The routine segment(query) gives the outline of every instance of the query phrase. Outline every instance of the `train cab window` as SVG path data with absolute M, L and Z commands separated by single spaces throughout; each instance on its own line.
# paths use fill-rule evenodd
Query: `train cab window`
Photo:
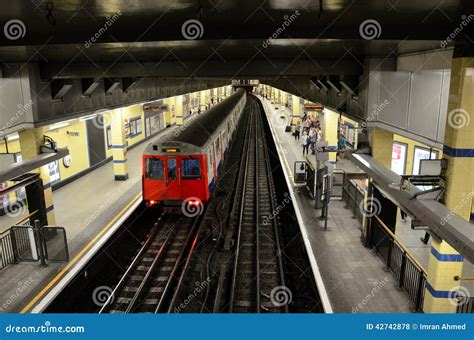
M 182 178 L 185 179 L 193 179 L 201 177 L 200 164 L 200 160 L 197 158 L 189 158 L 187 159 L 182 159 L 181 167 L 182 169 Z
M 171 180 L 175 180 L 177 177 L 177 163 L 176 159 L 168 159 L 167 161 L 168 175 L 168 179 Z
M 153 158 L 147 158 L 146 161 L 146 177 L 147 179 L 158 180 L 163 179 L 163 163 L 161 159 Z

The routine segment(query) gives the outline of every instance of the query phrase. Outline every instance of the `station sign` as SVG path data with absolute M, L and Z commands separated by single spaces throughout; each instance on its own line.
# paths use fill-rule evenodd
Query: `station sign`
M 307 111 L 313 111 L 322 112 L 324 108 L 323 106 L 319 104 L 309 103 L 305 103 L 304 106 L 304 110 Z

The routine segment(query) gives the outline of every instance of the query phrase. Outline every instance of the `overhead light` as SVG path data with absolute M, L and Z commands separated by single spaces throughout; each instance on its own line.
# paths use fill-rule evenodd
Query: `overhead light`
M 19 134 L 17 133 L 13 134 L 7 136 L 7 141 L 11 141 L 18 140 L 19 138 Z
M 50 126 L 49 130 L 54 130 L 62 128 L 67 126 L 70 124 L 67 122 L 60 122 L 62 123 L 58 123 L 51 125 L 53 126 Z
M 89 116 L 82 117 L 79 119 L 81 122 L 89 120 L 94 118 L 98 115 L 97 114 L 93 114 L 91 115 L 87 115 Z

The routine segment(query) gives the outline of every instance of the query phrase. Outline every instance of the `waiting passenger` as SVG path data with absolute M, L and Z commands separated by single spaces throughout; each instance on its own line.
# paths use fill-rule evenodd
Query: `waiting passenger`
M 346 149 L 345 137 L 343 133 L 341 133 L 338 144 L 338 152 L 340 159 L 344 159 L 345 155 Z
M 305 130 L 302 135 L 301 142 L 303 150 L 303 156 L 304 156 L 306 152 L 306 155 L 308 155 L 309 143 L 309 137 Z

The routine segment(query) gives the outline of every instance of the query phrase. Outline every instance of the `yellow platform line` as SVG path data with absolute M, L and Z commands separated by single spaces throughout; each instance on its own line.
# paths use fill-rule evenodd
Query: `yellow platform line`
M 100 231 L 64 268 L 24 307 L 20 312 L 21 314 L 28 312 L 40 298 L 44 296 L 58 280 L 62 278 L 71 267 L 86 253 L 89 248 L 93 246 L 104 233 L 110 228 L 137 199 L 141 196 L 141 192 L 140 192 Z

